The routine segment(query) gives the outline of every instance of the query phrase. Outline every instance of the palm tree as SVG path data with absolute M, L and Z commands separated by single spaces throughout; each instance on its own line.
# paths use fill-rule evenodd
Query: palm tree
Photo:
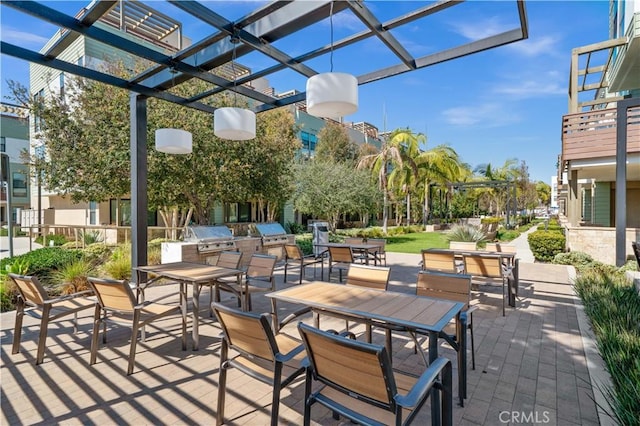
M 450 146 L 441 144 L 431 149 L 421 152 L 415 161 L 418 169 L 418 181 L 423 183 L 423 207 L 423 220 L 425 224 L 429 214 L 429 189 L 431 184 L 435 183 L 443 185 L 449 183 L 461 180 L 465 169 L 459 158 L 457 152 Z
M 357 168 L 369 168 L 376 175 L 379 186 L 383 193 L 383 232 L 387 235 L 388 210 L 389 188 L 389 172 L 390 168 L 396 169 L 397 168 L 401 169 L 405 166 L 404 161 L 410 158 L 406 152 L 412 152 L 414 144 L 417 150 L 419 142 L 424 136 L 414 134 L 408 129 L 396 129 L 388 137 L 384 139 L 382 147 L 380 151 L 376 153 L 362 156 L 358 162 Z
M 502 166 L 497 168 L 491 165 L 491 163 L 481 164 L 474 169 L 474 172 L 483 177 L 483 180 L 494 181 L 511 181 L 517 179 L 519 175 L 518 163 L 517 159 L 512 158 L 506 160 Z M 491 211 L 493 201 L 495 204 L 497 214 L 500 210 L 506 196 L 507 199 L 509 195 L 504 193 L 509 189 L 498 190 L 494 188 L 488 188 L 486 192 L 490 198 L 490 203 L 489 207 Z
M 416 162 L 422 153 L 420 145 L 426 143 L 426 138 L 422 133 L 416 134 L 412 133 L 408 128 L 405 131 L 397 133 L 392 141 L 392 143 L 398 146 L 402 160 L 402 166 L 394 168 L 389 175 L 389 190 L 395 190 L 406 202 L 406 212 L 407 226 L 411 221 L 411 195 L 414 191 L 418 175 L 418 167 Z

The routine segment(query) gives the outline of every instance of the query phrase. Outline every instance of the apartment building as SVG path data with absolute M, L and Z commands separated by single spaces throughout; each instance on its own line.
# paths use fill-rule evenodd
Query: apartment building
M 28 167 L 24 165 L 21 156 L 22 151 L 29 149 L 28 111 L 18 106 L 3 102 L 0 106 L 0 152 L 2 156 L 2 175 L 0 191 L 0 224 L 5 225 L 10 221 L 13 225 L 20 221 L 21 211 L 29 209 L 31 188 Z
M 610 39 L 572 50 L 569 86 L 569 112 L 563 117 L 562 134 L 562 150 L 558 177 L 560 186 L 566 188 L 566 195 L 558 200 L 568 221 L 567 242 L 569 250 L 588 252 L 597 259 L 609 263 L 620 263 L 618 256 L 611 248 L 616 242 L 616 233 L 624 231 L 626 241 L 623 253 L 631 256 L 631 241 L 640 240 L 640 1 L 610 0 L 609 17 Z M 616 231 L 617 221 L 622 217 L 626 223 L 626 229 Z M 620 169 L 621 161 L 626 161 L 626 169 Z

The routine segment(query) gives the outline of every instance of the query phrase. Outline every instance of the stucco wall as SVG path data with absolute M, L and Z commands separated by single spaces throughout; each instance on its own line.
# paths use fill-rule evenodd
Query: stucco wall
M 570 227 L 566 229 L 567 247 L 570 251 L 579 251 L 587 253 L 597 260 L 606 263 L 615 265 L 615 259 L 616 253 L 615 248 L 616 232 L 615 228 L 607 227 Z M 633 256 L 631 242 L 640 240 L 640 228 L 627 228 L 626 233 L 626 257 Z

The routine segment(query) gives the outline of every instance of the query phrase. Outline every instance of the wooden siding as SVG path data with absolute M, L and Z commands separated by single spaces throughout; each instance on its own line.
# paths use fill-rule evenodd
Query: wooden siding
M 615 156 L 616 152 L 617 113 L 615 108 L 600 110 L 567 115 L 563 116 L 562 135 L 562 156 L 564 161 L 571 160 L 611 157 Z M 627 153 L 640 152 L 640 107 L 629 108 L 627 131 Z

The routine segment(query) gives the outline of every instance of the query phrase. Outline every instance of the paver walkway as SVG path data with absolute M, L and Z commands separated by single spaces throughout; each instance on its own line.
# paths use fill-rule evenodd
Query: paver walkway
M 83 424 L 96 425 L 121 424 L 186 424 L 209 425 L 215 423 L 219 359 L 218 326 L 204 310 L 210 296 L 203 290 L 201 305 L 201 350 L 181 352 L 179 338 L 179 321 L 171 319 L 152 324 L 147 331 L 147 341 L 138 345 L 135 373 L 127 378 L 128 329 L 120 328 L 110 329 L 109 342 L 99 352 L 97 365 L 88 366 L 91 328 L 90 312 L 81 317 L 79 334 L 70 334 L 70 321 L 57 322 L 51 329 L 44 364 L 34 366 L 38 322 L 26 317 L 22 349 L 19 354 L 11 355 L 14 315 L 12 311 L 1 314 L 1 403 L 0 424 L 13 425 Z M 522 262 L 520 296 L 517 309 L 508 308 L 506 317 L 501 316 L 501 285 L 477 287 L 474 293 L 474 302 L 480 306 L 474 315 L 476 354 L 476 369 L 472 370 L 469 356 L 468 398 L 464 407 L 454 406 L 454 420 L 457 425 L 543 424 L 554 425 L 597 425 L 598 420 L 569 278 L 570 269 L 564 266 Z M 228 378 L 226 418 L 230 425 L 263 425 L 269 422 L 271 388 L 232 370 Z M 413 293 L 418 270 L 419 255 L 388 253 L 388 262 L 392 268 L 390 290 Z M 283 390 L 280 409 L 280 424 L 302 424 L 304 384 L 302 378 Z M 394 365 L 401 369 L 419 371 L 424 368 L 409 339 L 399 333 L 394 333 Z M 166 301 L 177 301 L 176 286 L 159 286 L 148 291 L 148 297 L 164 296 Z M 327 410 L 315 406 L 312 413 L 313 424 L 338 424 Z M 344 322 L 323 316 L 322 327 L 344 328 Z M 254 309 L 269 311 L 268 300 L 258 295 L 254 300 Z M 429 424 L 429 409 L 424 407 L 414 424 Z M 455 361 L 455 353 L 443 342 L 439 352 Z M 294 285 L 296 280 L 283 284 L 281 267 L 277 272 L 277 288 Z M 384 332 L 374 329 L 374 340 L 383 342 Z M 295 335 L 296 329 L 291 326 L 285 331 Z M 279 308 L 287 310 L 294 307 L 283 304 Z

